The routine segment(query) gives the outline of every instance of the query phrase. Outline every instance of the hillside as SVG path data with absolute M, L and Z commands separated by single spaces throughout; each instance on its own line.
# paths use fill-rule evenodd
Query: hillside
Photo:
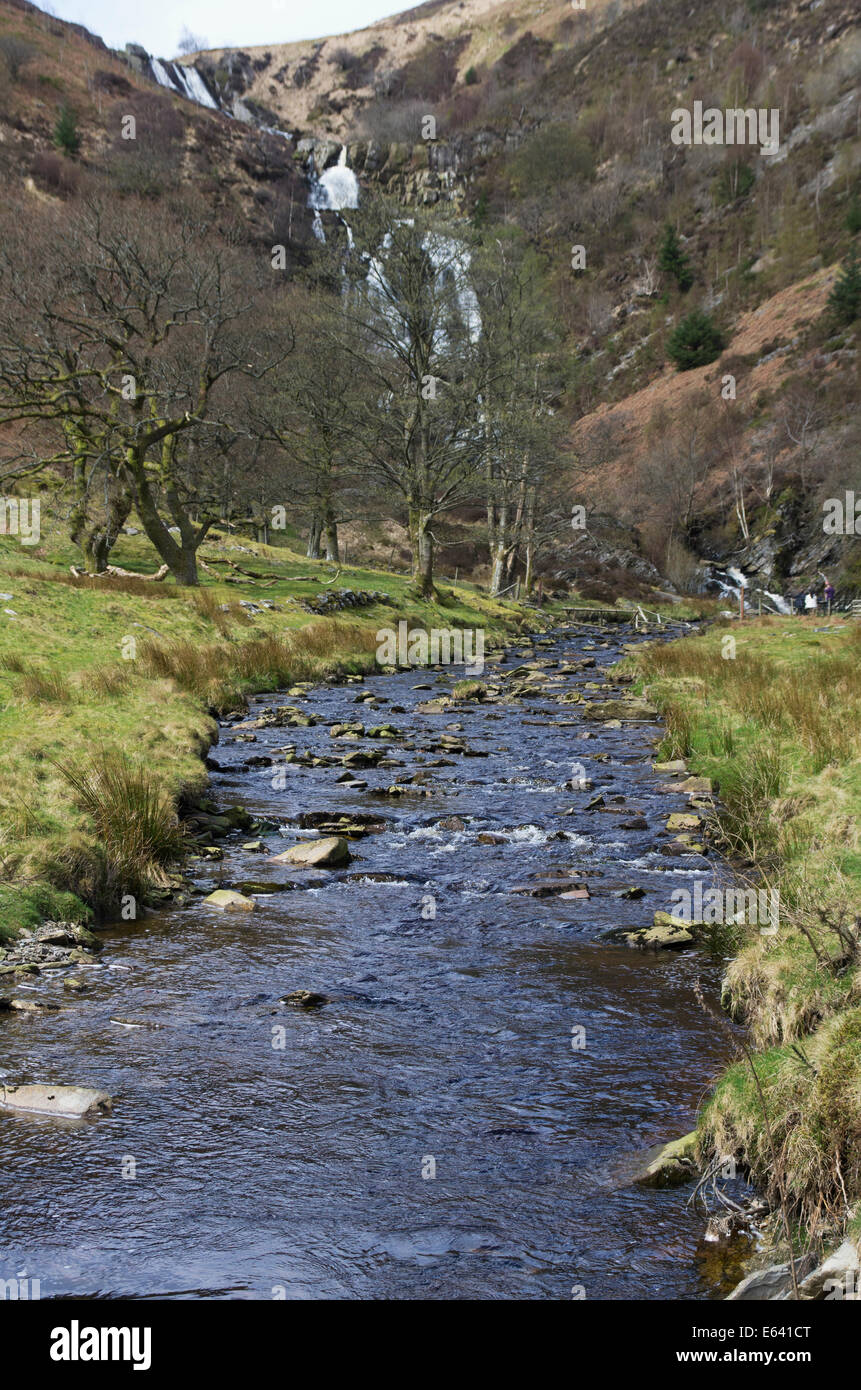
M 624 421 L 625 445 L 596 475 L 588 448 L 577 469 L 588 479 L 587 509 L 596 517 L 609 512 L 626 527 L 646 519 L 635 547 L 684 587 L 698 571 L 684 553 L 760 565 L 762 536 L 782 527 L 801 543 L 776 566 L 766 544 L 768 584 L 799 586 L 827 563 L 848 594 L 859 587 L 858 547 L 852 536 L 824 550 L 817 540 L 822 503 L 853 484 L 858 380 L 854 330 L 835 332 L 825 310 L 828 293 L 857 226 L 861 44 L 857 13 L 847 4 L 749 3 L 730 14 L 719 4 L 606 5 L 572 13 L 569 5 L 518 6 L 478 1 L 424 6 L 357 33 L 285 48 L 199 55 L 197 66 L 220 103 L 251 102 L 292 133 L 298 160 L 318 173 L 337 162 L 342 141 L 360 184 L 415 206 L 449 205 L 487 236 L 498 226 L 516 227 L 541 253 L 570 351 L 566 403 L 578 444 L 600 427 L 601 446 L 614 421 Z M 695 468 L 696 525 L 687 517 L 671 562 L 663 538 L 673 521 L 636 470 L 668 418 L 680 419 L 694 394 L 715 410 L 727 371 L 737 378 L 735 401 L 708 434 L 732 437 L 732 451 L 716 448 Z M 668 137 L 672 110 L 695 101 L 779 110 L 780 151 L 674 146 Z M 712 311 L 725 337 L 725 353 L 711 370 L 682 374 L 666 363 L 667 337 L 686 309 L 696 306 Z M 661 238 L 667 221 L 676 226 L 694 286 L 681 294 L 659 267 Z M 571 246 L 583 246 L 585 266 L 571 273 Z M 794 418 L 809 420 L 800 446 Z
M 130 41 L 122 52 L 22 0 L 0 0 L 0 736 L 15 753 L 0 789 L 0 977 L 0 1122 L 6 1166 L 29 1175 L 27 1201 L 2 1204 L 7 1297 L 37 1297 L 138 1298 L 628 1299 L 795 1298 L 858 1298 L 861 1193 L 861 868 L 859 767 L 861 538 L 861 12 L 846 0 L 432 0 L 362 31 L 296 44 L 269 47 L 159 56 Z M 734 1287 L 750 1259 L 776 1265 Z
M 18 0 L 2 0 L 0 32 L 32 43 L 35 52 L 0 92 L 0 163 L 8 183 L 42 203 L 73 203 L 102 187 L 158 201 L 178 182 L 204 200 L 228 235 L 258 246 L 285 245 L 288 274 L 306 264 L 316 229 L 338 223 L 339 161 L 349 169 L 347 200 L 377 194 L 461 220 L 465 235 L 488 245 L 502 232 L 534 248 L 555 314 L 563 365 L 556 403 L 570 425 L 571 452 L 562 470 L 591 521 L 584 548 L 560 531 L 540 563 L 557 580 L 591 581 L 609 563 L 685 588 L 702 586 L 713 564 L 750 567 L 769 589 L 798 588 L 829 566 L 843 596 L 857 592 L 861 576 L 857 537 L 821 544 L 823 502 L 852 488 L 856 476 L 858 369 L 855 324 L 835 324 L 826 302 L 859 225 L 858 77 L 861 72 L 861 33 L 854 7 L 834 0 L 816 4 L 752 0 L 730 13 L 719 3 L 607 4 L 580 11 L 560 2 L 534 5 L 465 0 L 425 4 L 363 30 L 308 43 L 205 53 L 171 64 L 134 46 L 113 54 L 97 39 Z M 674 145 L 669 137 L 672 110 L 697 101 L 779 110 L 780 150 Z M 668 339 L 680 320 L 694 307 L 709 312 L 723 337 L 724 351 L 709 365 L 682 373 L 668 361 Z M 462 567 L 487 576 L 478 536 L 467 514 L 448 538 Z M 682 291 L 659 265 L 666 224 L 673 224 L 693 283 Z M 63 103 L 75 108 L 81 148 L 73 160 L 55 151 L 53 128 Z M 122 117 L 132 114 L 139 124 L 136 144 L 121 140 Z M 397 528 L 375 538 L 376 549 L 399 545 Z M 370 543 L 361 527 L 350 532 L 354 545 Z M 735 397 L 721 394 L 729 373 Z
M 239 50 L 215 49 L 196 55 L 196 62 L 222 100 L 248 99 L 272 113 L 285 129 L 341 141 L 349 136 L 365 109 L 380 100 L 439 99 L 469 81 L 469 71 L 489 73 L 513 51 L 551 51 L 558 42 L 579 33 L 593 35 L 622 8 L 617 0 L 600 0 L 572 16 L 571 0 L 553 0 L 539 5 L 523 0 L 432 0 L 357 31 L 308 41 Z

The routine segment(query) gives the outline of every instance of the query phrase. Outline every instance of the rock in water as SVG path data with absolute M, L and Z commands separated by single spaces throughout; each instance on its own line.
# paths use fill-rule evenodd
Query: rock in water
M 256 906 L 255 902 L 250 898 L 233 890 L 219 889 L 207 896 L 202 902 L 220 910 L 253 911 Z
M 293 991 L 280 999 L 280 1003 L 296 1008 L 309 1009 L 321 1006 L 329 1002 L 328 996 L 303 989 Z
M 351 858 L 347 841 L 338 835 L 295 845 L 281 854 L 274 857 L 273 862 L 285 862 L 306 867 L 316 867 L 323 868 L 336 867 L 348 863 Z
M 110 1113 L 112 1109 L 112 1098 L 107 1092 L 83 1086 L 50 1086 L 42 1084 L 34 1084 L 15 1087 L 0 1087 L 0 1105 L 10 1109 L 35 1113 L 72 1117 Z
M 634 1181 L 640 1185 L 652 1187 L 669 1187 L 679 1185 L 689 1180 L 697 1171 L 696 1154 L 696 1132 L 694 1131 L 680 1139 L 649 1151 L 646 1164 L 634 1177 Z
M 686 831 L 697 830 L 702 824 L 702 817 L 689 813 L 674 813 L 669 816 L 666 825 L 667 830 L 672 831 Z

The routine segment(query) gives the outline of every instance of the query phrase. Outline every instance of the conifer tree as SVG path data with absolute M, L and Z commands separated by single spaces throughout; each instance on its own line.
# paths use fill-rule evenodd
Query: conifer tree
M 676 232 L 672 225 L 668 224 L 665 229 L 664 237 L 659 252 L 659 265 L 661 270 L 674 278 L 680 291 L 685 292 L 691 287 L 694 278 L 688 258 L 681 246 Z
M 79 151 L 81 142 L 74 111 L 69 106 L 64 104 L 61 109 L 54 130 L 54 143 L 65 153 L 70 156 L 76 155 Z
M 848 325 L 857 318 L 861 309 L 861 270 L 859 266 L 857 254 L 853 248 L 844 261 L 837 279 L 828 300 L 828 305 L 834 316 L 841 325 Z

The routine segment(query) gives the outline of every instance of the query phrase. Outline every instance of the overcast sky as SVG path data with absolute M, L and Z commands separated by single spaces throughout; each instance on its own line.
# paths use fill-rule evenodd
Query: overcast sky
M 116 0 L 54 0 L 44 6 L 61 18 L 83 24 L 112 47 L 121 48 L 129 41 L 138 42 L 156 56 L 174 57 L 184 26 L 196 35 L 206 38 L 210 47 L 239 47 L 320 37 L 348 32 L 412 7 L 409 0 L 244 0 L 238 5 L 235 0 L 150 0 L 141 7 L 120 5 Z

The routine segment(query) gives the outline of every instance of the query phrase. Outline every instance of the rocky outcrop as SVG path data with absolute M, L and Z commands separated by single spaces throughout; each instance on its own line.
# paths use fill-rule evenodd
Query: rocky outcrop
M 852 1239 L 848 1238 L 818 1266 L 812 1256 L 806 1256 L 796 1263 L 796 1278 L 798 1282 L 798 1296 L 803 1301 L 861 1301 L 861 1258 L 858 1247 Z M 728 1295 L 728 1301 L 788 1301 L 794 1298 L 793 1283 L 788 1263 L 783 1263 L 749 1273 Z

